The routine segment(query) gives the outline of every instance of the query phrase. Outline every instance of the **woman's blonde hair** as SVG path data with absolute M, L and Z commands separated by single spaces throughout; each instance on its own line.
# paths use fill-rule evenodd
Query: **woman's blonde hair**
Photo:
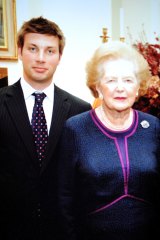
M 146 90 L 147 92 L 148 85 L 147 83 L 151 76 L 148 63 L 140 53 L 132 46 L 122 42 L 118 41 L 114 41 L 107 43 L 103 43 L 94 53 L 92 57 L 88 62 L 86 66 L 87 81 L 87 85 L 91 91 L 92 95 L 96 98 L 99 98 L 98 93 L 96 87 L 104 75 L 104 70 L 103 63 L 112 60 L 123 59 L 131 61 L 135 67 L 135 75 L 137 79 L 140 86 L 139 93 L 139 95 L 145 94 Z

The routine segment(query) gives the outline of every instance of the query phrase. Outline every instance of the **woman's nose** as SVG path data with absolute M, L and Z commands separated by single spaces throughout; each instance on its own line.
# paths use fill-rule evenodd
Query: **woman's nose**
M 117 82 L 117 89 L 120 91 L 124 90 L 124 85 L 123 81 L 119 80 Z

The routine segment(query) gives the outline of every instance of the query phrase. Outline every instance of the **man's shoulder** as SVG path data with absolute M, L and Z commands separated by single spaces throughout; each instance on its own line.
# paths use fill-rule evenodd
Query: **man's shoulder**
M 17 82 L 7 86 L 5 86 L 1 88 L 0 89 L 0 96 L 6 95 L 6 93 L 10 93 L 14 90 L 12 89 L 16 89 L 14 88 L 20 86 L 20 81 L 18 80 Z
M 91 109 L 91 104 L 85 100 L 82 99 L 72 94 L 65 90 L 60 88 L 57 86 L 55 86 L 55 92 L 56 92 L 62 96 L 67 100 L 71 101 L 73 104 L 73 101 L 76 105 L 76 103 L 79 104 L 83 105 L 90 106 Z
M 5 96 L 8 91 L 9 93 L 11 88 L 12 90 L 12 86 L 5 86 L 1 88 L 0 89 L 0 95 L 1 97 Z

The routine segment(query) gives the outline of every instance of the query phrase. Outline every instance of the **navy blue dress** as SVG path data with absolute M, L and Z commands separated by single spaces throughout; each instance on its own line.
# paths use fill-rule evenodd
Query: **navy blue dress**
M 160 227 L 160 210 L 159 212 L 160 199 L 160 123 L 159 119 L 151 115 L 134 110 L 134 119 L 130 128 L 125 131 L 118 132 L 107 129 L 97 117 L 95 111 L 92 110 L 73 117 L 66 122 L 61 140 L 59 159 L 59 210 L 61 223 L 64 229 L 65 237 L 66 240 L 76 239 L 87 240 L 122 240 L 146 240 L 153 239 L 153 235 L 159 231 Z

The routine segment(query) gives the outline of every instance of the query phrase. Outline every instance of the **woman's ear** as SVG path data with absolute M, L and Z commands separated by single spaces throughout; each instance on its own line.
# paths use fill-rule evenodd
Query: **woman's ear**
M 101 92 L 99 92 L 101 91 L 97 89 L 98 95 L 99 98 L 102 99 L 103 99 L 103 96 Z
M 97 86 L 96 89 L 98 93 L 98 98 L 103 99 L 103 96 L 99 88 Z

